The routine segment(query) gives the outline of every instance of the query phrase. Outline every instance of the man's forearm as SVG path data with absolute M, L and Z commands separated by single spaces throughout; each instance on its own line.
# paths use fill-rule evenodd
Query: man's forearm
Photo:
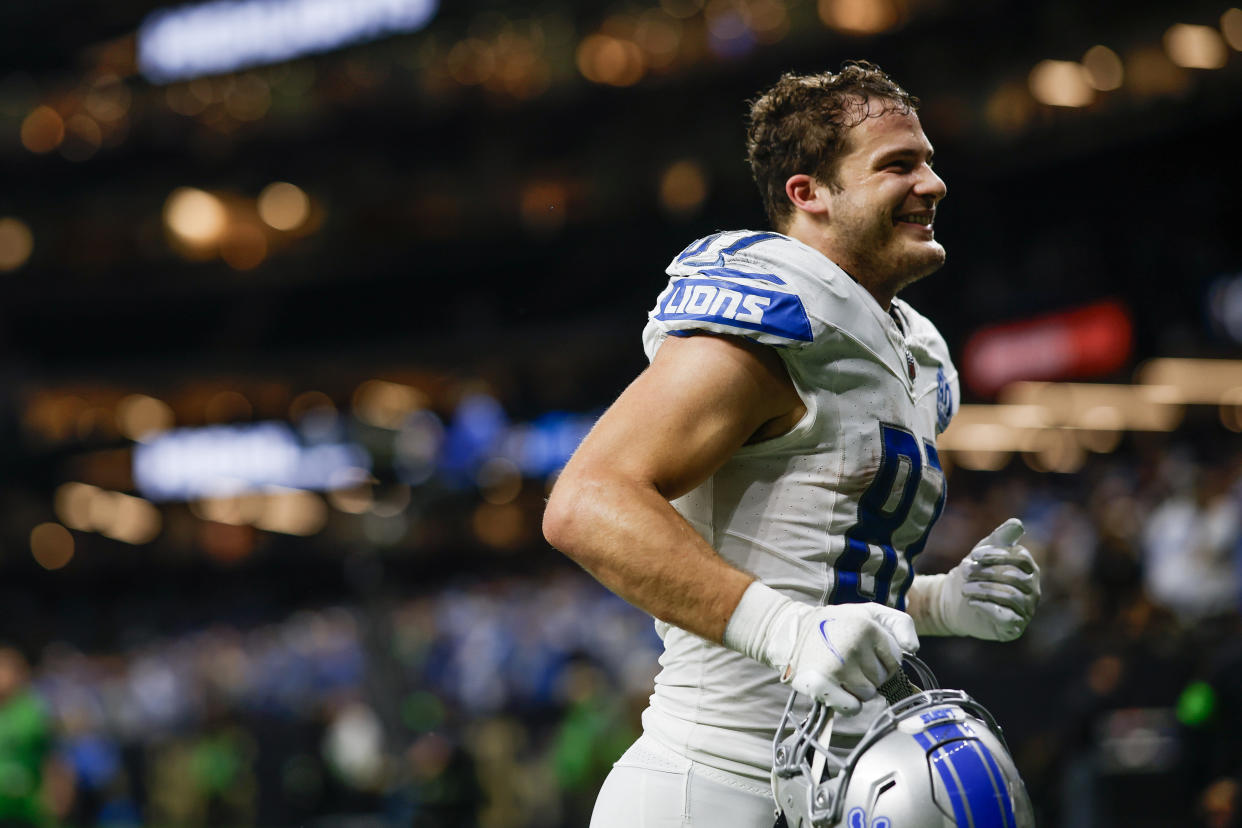
M 544 519 L 546 539 L 619 596 L 661 620 L 718 643 L 733 612 L 754 577 L 726 563 L 655 488 L 619 479 L 561 478 L 552 493 Z

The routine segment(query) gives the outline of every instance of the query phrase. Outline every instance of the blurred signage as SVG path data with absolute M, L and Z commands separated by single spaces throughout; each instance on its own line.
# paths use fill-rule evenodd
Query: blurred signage
M 1060 380 L 1107 375 L 1124 366 L 1131 353 L 1133 329 L 1129 311 L 1118 302 L 1106 301 L 1077 309 L 1017 322 L 983 328 L 969 338 L 963 352 L 962 375 L 967 386 L 978 395 L 991 396 L 1010 383 L 1022 380 Z
M 191 500 L 197 498 L 227 496 L 274 487 L 319 491 L 346 487 L 366 478 L 371 468 L 371 458 L 361 446 L 346 442 L 304 443 L 290 424 L 276 422 L 178 429 L 164 433 L 149 442 L 135 446 L 133 465 L 135 483 L 142 495 L 152 500 Z
M 461 401 L 450 424 L 445 429 L 428 411 L 410 418 L 396 438 L 394 463 L 400 479 L 411 485 L 421 484 L 437 472 L 444 482 L 463 484 L 472 482 L 482 466 L 492 459 L 509 460 L 525 477 L 542 478 L 554 475 L 567 463 L 573 452 L 592 427 L 598 415 L 549 412 L 528 423 L 511 423 L 499 402 L 485 394 L 471 394 Z
M 438 11 L 438 0 L 218 0 L 201 4 L 156 10 L 142 22 L 136 39 L 139 68 L 154 83 L 166 83 L 204 75 L 225 73 L 246 67 L 276 63 L 398 33 L 408 33 L 424 28 Z

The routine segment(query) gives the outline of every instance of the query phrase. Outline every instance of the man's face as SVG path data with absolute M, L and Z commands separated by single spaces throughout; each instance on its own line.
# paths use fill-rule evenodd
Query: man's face
M 866 118 L 847 133 L 845 151 L 838 163 L 836 179 L 828 195 L 828 227 L 833 260 L 863 284 L 893 293 L 938 269 L 945 262 L 945 249 L 934 239 L 933 224 L 936 205 L 947 192 L 945 184 L 931 168 L 933 150 L 915 114 L 889 111 Z M 878 112 L 879 103 L 871 101 L 871 112 Z

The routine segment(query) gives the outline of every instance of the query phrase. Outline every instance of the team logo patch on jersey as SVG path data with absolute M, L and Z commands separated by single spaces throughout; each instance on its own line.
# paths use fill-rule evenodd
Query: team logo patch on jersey
M 948 426 L 954 414 L 954 404 L 952 388 L 945 375 L 943 366 L 939 366 L 937 376 L 937 433 L 943 432 Z
M 668 296 L 662 302 L 656 318 L 662 320 L 696 320 L 753 331 L 768 333 L 786 339 L 809 342 L 814 337 L 802 302 L 797 295 L 731 282 L 706 278 L 685 278 L 676 282 Z

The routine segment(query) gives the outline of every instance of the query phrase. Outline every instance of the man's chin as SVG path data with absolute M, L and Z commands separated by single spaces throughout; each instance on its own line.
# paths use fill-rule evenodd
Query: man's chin
M 946 263 L 946 250 L 936 242 L 931 242 L 916 253 L 908 258 L 904 270 L 906 277 L 905 284 L 909 284 L 930 275 L 938 270 Z

